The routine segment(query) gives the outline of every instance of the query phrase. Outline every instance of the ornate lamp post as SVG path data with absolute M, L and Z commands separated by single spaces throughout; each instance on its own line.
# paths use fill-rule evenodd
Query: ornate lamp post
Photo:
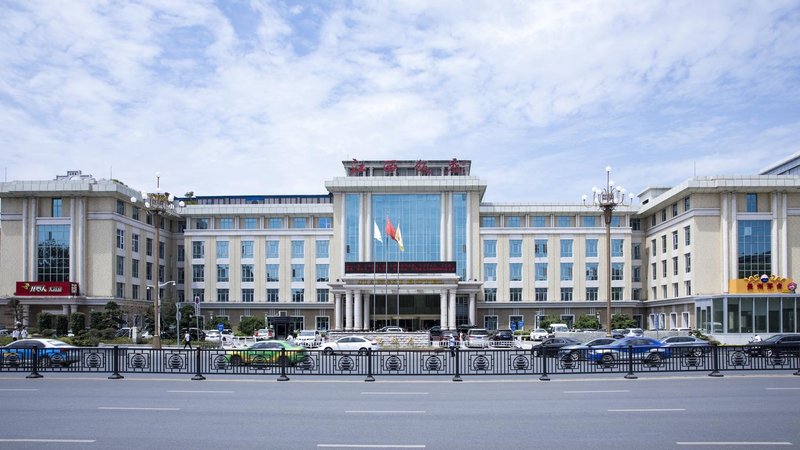
M 156 192 L 154 193 L 141 192 L 141 199 L 137 199 L 135 196 L 131 197 L 131 202 L 136 203 L 142 201 L 145 210 L 152 214 L 155 233 L 154 257 L 156 270 L 156 280 L 159 281 L 160 269 L 160 216 L 164 214 L 170 214 L 174 213 L 175 205 L 173 196 L 167 192 L 162 193 L 160 187 L 160 173 L 156 172 L 157 181 Z M 154 290 L 154 319 L 155 323 L 152 344 L 152 348 L 157 349 L 161 349 L 160 332 L 161 327 L 160 320 L 160 288 L 173 282 L 158 283 L 158 288 Z M 179 206 L 184 207 L 183 202 L 179 202 Z
M 603 215 L 606 231 L 606 278 L 607 310 L 606 314 L 607 320 L 607 336 L 611 337 L 611 280 L 612 276 L 611 263 L 611 234 L 610 232 L 613 210 L 619 206 L 630 206 L 634 195 L 630 193 L 626 203 L 625 190 L 622 186 L 615 186 L 614 181 L 610 180 L 611 166 L 606 166 L 607 180 L 606 186 L 602 188 L 592 187 L 592 201 L 587 203 L 588 197 L 584 194 L 582 198 L 584 205 L 591 208 L 598 208 L 603 211 Z

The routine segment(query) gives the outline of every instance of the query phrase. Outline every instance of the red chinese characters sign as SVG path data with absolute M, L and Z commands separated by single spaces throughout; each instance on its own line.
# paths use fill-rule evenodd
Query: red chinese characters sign
M 75 296 L 79 295 L 79 287 L 78 283 L 72 282 L 48 282 L 26 281 L 16 282 L 16 290 L 15 295 L 20 296 Z

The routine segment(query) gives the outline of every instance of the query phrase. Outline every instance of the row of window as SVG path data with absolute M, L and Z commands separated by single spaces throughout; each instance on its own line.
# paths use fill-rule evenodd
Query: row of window
M 168 229 L 173 232 L 183 232 L 185 227 L 185 221 L 174 221 L 167 219 L 162 216 L 159 222 L 159 229 Z M 126 202 L 117 199 L 116 206 L 116 213 L 123 216 L 126 216 Z M 132 211 L 131 218 L 138 221 L 140 220 L 140 208 L 134 205 L 131 205 Z M 147 210 L 145 216 L 147 225 L 153 225 L 153 215 Z M 60 216 L 61 206 L 61 199 L 53 199 L 53 205 L 54 217 L 56 208 L 55 200 L 58 200 L 58 210 Z
M 120 250 L 125 250 L 125 230 L 121 229 L 116 229 L 116 248 Z M 140 253 L 140 235 L 132 232 L 130 244 L 132 253 Z M 153 252 L 153 238 L 146 238 L 145 247 L 145 252 L 147 256 L 152 256 Z M 159 242 L 159 258 L 165 258 L 165 242 Z M 182 258 L 178 260 L 182 262 Z
M 280 241 L 276 240 L 266 240 L 266 259 L 275 259 L 280 257 Z M 252 259 L 254 256 L 254 240 L 242 240 L 240 243 L 240 257 L 243 259 Z M 215 244 L 216 246 L 216 259 L 226 259 L 230 257 L 230 245 L 229 241 L 217 240 Z M 291 259 L 304 258 L 305 254 L 305 241 L 301 240 L 293 240 L 291 243 Z M 316 240 L 316 258 L 324 259 L 329 257 L 329 240 Z M 192 259 L 203 259 L 205 256 L 205 241 L 192 241 Z
M 560 265 L 560 281 L 574 281 L 574 263 L 568 262 L 562 262 Z M 509 281 L 523 281 L 523 263 L 509 263 Z M 534 281 L 548 281 L 548 263 L 534 263 Z M 497 281 L 497 263 L 484 263 L 484 281 Z M 612 280 L 619 281 L 624 280 L 624 272 L 625 264 L 621 262 L 615 262 L 611 264 L 611 270 Z M 585 280 L 590 281 L 594 281 L 598 280 L 598 263 L 585 263 Z M 641 282 L 641 266 L 633 266 L 632 282 Z
M 558 256 L 565 258 L 574 256 L 574 243 L 572 239 L 559 239 L 560 252 Z M 548 239 L 534 239 L 534 257 L 548 257 Z M 484 239 L 483 243 L 484 257 L 489 258 L 497 257 L 497 240 L 493 239 Z M 509 258 L 522 257 L 522 247 L 523 241 L 520 239 L 509 239 Z M 598 239 L 585 239 L 585 257 L 598 257 Z M 611 239 L 611 257 L 624 257 L 624 239 Z M 641 259 L 641 245 L 637 243 L 632 245 L 632 256 L 634 260 Z
M 691 245 L 691 226 L 683 226 L 684 245 L 687 246 Z M 677 250 L 679 246 L 679 233 L 677 229 L 671 232 L 672 238 L 672 249 Z M 667 235 L 665 234 L 661 236 L 661 253 L 667 253 L 668 247 L 667 239 Z M 651 239 L 651 254 L 654 258 L 657 254 L 657 250 L 656 239 Z
M 310 219 L 306 217 L 270 217 L 264 218 L 265 221 L 262 227 L 261 217 L 243 217 L 239 218 L 229 217 L 213 218 L 198 218 L 194 219 L 195 229 L 212 229 L 212 221 L 213 223 L 213 229 L 227 230 L 240 229 L 282 229 L 286 228 L 301 229 L 311 228 L 310 224 L 316 224 L 314 228 L 325 229 L 330 229 L 333 225 L 333 217 L 318 217 Z
M 534 295 L 534 301 L 539 302 L 543 302 L 548 301 L 549 289 L 545 287 L 541 288 L 535 288 Z M 598 301 L 598 287 L 587 287 L 585 290 L 585 297 L 582 301 Z M 509 292 L 509 302 L 523 302 L 522 288 L 511 288 Z M 574 288 L 570 287 L 562 287 L 560 290 L 560 301 L 573 301 Z M 489 302 L 497 302 L 497 288 L 484 288 L 484 301 Z M 612 287 L 611 297 L 612 301 L 623 301 L 624 287 Z M 635 287 L 632 291 L 632 300 L 640 300 L 641 294 L 641 290 Z
M 559 215 L 555 216 L 545 215 L 534 215 L 532 216 L 481 216 L 481 227 L 494 228 L 498 227 L 513 228 L 529 227 L 534 228 L 554 227 L 563 228 L 569 228 L 579 226 L 585 228 L 593 228 L 606 226 L 601 215 L 584 215 L 580 216 L 570 215 Z M 622 216 L 612 216 L 611 227 L 619 228 L 623 226 Z M 631 226 L 634 226 L 634 219 L 631 219 Z M 638 219 L 636 223 L 638 230 Z
M 660 214 L 653 214 L 651 217 L 651 221 L 650 225 L 655 226 L 658 222 L 657 216 L 661 215 L 660 216 L 660 222 L 665 222 L 667 219 L 667 214 L 668 208 L 665 208 L 660 211 Z M 691 209 L 691 203 L 690 196 L 688 196 L 683 199 L 683 211 L 686 212 Z M 672 218 L 676 217 L 679 213 L 678 208 L 678 202 L 674 202 L 670 207 L 671 215 Z
M 251 288 L 244 288 L 240 290 L 240 297 L 237 301 L 234 297 L 233 301 L 248 302 L 260 302 L 275 303 L 280 302 L 280 291 L 276 288 L 269 288 L 265 290 L 265 295 L 263 300 L 255 298 L 255 290 Z M 292 288 L 289 302 L 296 303 L 301 303 L 305 302 L 305 290 L 301 288 Z M 222 303 L 231 301 L 231 293 L 229 289 L 225 288 L 216 288 L 216 302 Z M 329 289 L 316 289 L 316 302 L 321 303 L 325 303 L 329 302 Z M 205 302 L 205 289 L 192 289 L 192 295 L 201 302 Z
M 216 264 L 216 282 L 230 282 L 230 268 L 229 264 Z M 280 281 L 280 269 L 278 264 L 266 264 L 266 282 L 276 282 Z M 303 282 L 305 278 L 304 272 L 305 264 L 291 264 L 291 282 Z M 254 282 L 254 264 L 241 264 L 241 282 Z M 316 282 L 329 282 L 329 264 L 316 264 Z M 205 282 L 204 274 L 205 266 L 201 264 L 192 265 L 192 282 Z
M 691 253 L 685 253 L 684 256 L 684 273 L 691 273 Z M 672 275 L 679 275 L 679 257 L 675 256 L 676 257 L 672 257 Z M 662 277 L 665 278 L 668 276 L 668 260 L 661 260 L 661 269 Z M 658 278 L 658 273 L 657 268 L 658 262 L 653 262 L 655 263 L 651 263 L 651 276 L 654 281 Z
M 661 294 L 658 298 L 658 286 L 651 287 L 652 299 L 650 300 L 670 298 L 669 293 L 669 287 L 671 286 L 672 293 L 672 297 L 676 298 L 680 296 L 679 289 L 679 283 L 675 282 L 670 285 L 665 284 L 660 286 Z M 686 280 L 683 282 L 684 286 L 684 295 L 688 296 L 692 295 L 692 286 L 690 280 Z

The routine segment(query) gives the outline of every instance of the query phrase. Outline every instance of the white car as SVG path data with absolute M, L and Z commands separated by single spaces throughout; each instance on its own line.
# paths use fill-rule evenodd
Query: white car
M 548 338 L 549 334 L 546 329 L 538 328 L 536 329 L 531 330 L 530 335 L 530 340 L 533 341 L 541 341 Z
M 316 348 L 322 344 L 322 337 L 320 332 L 316 330 L 301 330 L 298 334 L 294 341 L 296 345 L 301 345 L 307 348 Z
M 490 346 L 490 342 L 489 333 L 487 329 L 479 328 L 472 328 L 468 330 L 467 337 L 467 347 L 478 347 L 482 348 Z
M 205 333 L 205 341 L 213 342 L 218 343 L 221 341 L 221 335 L 219 331 L 210 329 L 204 331 Z
M 329 342 L 322 345 L 321 348 L 322 352 L 329 355 L 339 351 L 358 351 L 360 355 L 366 353 L 369 348 L 374 351 L 381 349 L 377 342 L 361 336 L 354 336 L 349 336 L 343 337 L 333 342 Z
M 264 328 L 260 329 L 259 329 L 254 333 L 254 337 L 257 341 L 262 340 L 267 340 L 272 339 L 274 338 L 274 334 L 273 330 Z

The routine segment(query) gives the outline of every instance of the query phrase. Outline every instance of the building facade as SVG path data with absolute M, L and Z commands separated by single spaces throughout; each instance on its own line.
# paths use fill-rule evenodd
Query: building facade
M 342 175 L 325 182 L 327 194 L 298 196 L 214 196 L 185 198 L 157 211 L 136 200 L 139 193 L 115 180 L 98 180 L 77 172 L 49 181 L 14 181 L 0 184 L 0 304 L 19 301 L 27 323 L 44 311 L 61 314 L 102 308 L 111 299 L 124 307 L 134 322 L 153 304 L 153 291 L 158 285 L 164 301 L 197 302 L 208 324 L 223 316 L 235 325 L 244 317 L 257 316 L 282 329 L 314 328 L 359 332 L 391 324 L 414 330 L 470 324 L 490 328 L 533 328 L 547 315 L 570 324 L 585 314 L 604 320 L 609 297 L 614 314 L 626 313 L 648 329 L 695 327 L 726 335 L 797 330 L 800 311 L 793 288 L 800 262 L 800 177 L 792 174 L 692 178 L 672 188 L 649 188 L 639 194 L 639 205 L 615 209 L 610 228 L 610 247 L 606 245 L 603 212 L 581 204 L 500 204 L 481 201 L 488 185 L 472 173 L 471 161 L 447 161 L 344 161 Z

